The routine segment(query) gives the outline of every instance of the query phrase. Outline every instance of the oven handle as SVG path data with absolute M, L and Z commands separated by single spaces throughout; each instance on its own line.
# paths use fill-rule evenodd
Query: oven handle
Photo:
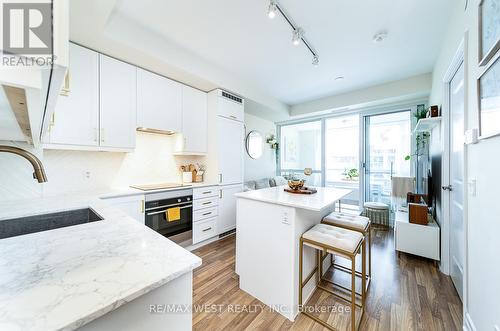
M 166 205 L 158 206 L 156 207 L 146 208 L 146 211 L 149 211 L 164 208 L 170 207 L 181 206 L 187 204 L 191 204 L 191 202 L 185 202 L 181 203 L 177 203 Z
M 159 214 L 167 212 L 167 210 L 161 210 L 163 211 L 158 211 L 152 212 L 145 214 L 148 216 Z M 180 209 L 191 208 L 192 206 L 192 204 L 190 205 L 179 207 Z

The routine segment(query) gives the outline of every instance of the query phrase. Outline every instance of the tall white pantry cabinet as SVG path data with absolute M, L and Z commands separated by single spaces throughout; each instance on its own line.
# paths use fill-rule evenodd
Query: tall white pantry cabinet
M 244 171 L 243 172 L 244 156 L 244 141 L 245 137 L 244 120 L 244 100 L 240 97 L 222 90 L 218 89 L 208 93 L 208 156 L 207 178 L 211 182 L 215 182 L 219 184 L 219 206 L 218 229 L 219 234 L 235 229 L 236 225 L 236 201 L 234 194 L 238 193 L 243 191 Z

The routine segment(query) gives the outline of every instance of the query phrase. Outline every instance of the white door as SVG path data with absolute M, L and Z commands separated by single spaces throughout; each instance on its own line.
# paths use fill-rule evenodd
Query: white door
M 184 139 L 183 152 L 207 153 L 207 95 L 205 92 L 186 86 L 182 86 L 182 134 Z
M 48 142 L 54 144 L 60 144 L 90 146 L 98 146 L 99 108 L 99 53 L 71 43 L 69 45 L 69 70 L 70 90 L 67 96 L 60 95 L 57 101 L 53 121 L 49 128 Z
M 137 122 L 138 127 L 167 131 L 180 132 L 181 130 L 182 97 L 181 84 L 164 77 L 155 74 L 142 69 L 137 69 Z
M 217 118 L 218 150 L 219 183 L 223 185 L 243 183 L 244 136 L 244 124 L 241 122 L 225 118 L 220 116 Z
M 462 299 L 463 288 L 464 238 L 464 219 L 463 215 L 464 189 L 464 118 L 464 65 L 462 63 L 450 83 L 450 171 L 449 182 L 450 186 L 444 188 L 450 192 L 450 248 L 451 266 L 450 271 L 451 277 L 459 295 Z
M 102 55 L 100 57 L 100 146 L 131 149 L 135 148 L 136 126 L 136 67 L 121 61 Z
M 234 195 L 243 191 L 243 185 L 239 184 L 238 185 L 224 186 L 220 187 L 220 199 L 218 209 L 219 207 L 218 213 L 219 211 L 218 222 L 217 227 L 219 234 L 226 232 L 235 228 L 236 226 L 236 198 Z

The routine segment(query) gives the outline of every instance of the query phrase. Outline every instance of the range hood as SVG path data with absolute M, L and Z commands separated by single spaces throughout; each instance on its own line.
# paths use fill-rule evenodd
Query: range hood
M 168 135 L 173 135 L 177 133 L 175 131 L 165 130 L 153 129 L 151 128 L 139 127 L 135 129 L 137 130 L 136 131 L 151 133 L 157 134 Z

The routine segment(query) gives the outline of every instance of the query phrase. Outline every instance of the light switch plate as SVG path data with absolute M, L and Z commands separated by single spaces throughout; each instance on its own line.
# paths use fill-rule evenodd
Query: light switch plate
M 477 193 L 477 180 L 475 178 L 471 178 L 469 181 L 469 193 L 472 197 L 476 197 Z

